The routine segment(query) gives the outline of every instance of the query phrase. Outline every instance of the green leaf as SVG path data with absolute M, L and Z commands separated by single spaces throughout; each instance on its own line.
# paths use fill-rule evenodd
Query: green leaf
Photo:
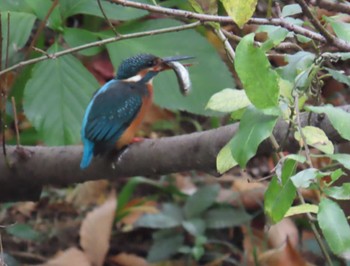
M 330 24 L 333 29 L 335 33 L 339 38 L 344 40 L 350 42 L 350 25 L 349 23 L 341 22 L 337 22 L 333 20 L 330 23 Z
M 290 154 L 286 156 L 285 159 L 289 159 L 294 160 L 301 163 L 305 163 L 306 161 L 306 157 L 302 155 L 298 154 Z
M 142 216 L 139 220 L 138 219 L 134 225 L 134 226 L 138 227 L 142 227 L 156 229 L 161 229 L 177 227 L 177 226 L 181 225 L 183 217 L 182 218 L 181 210 L 178 206 L 173 204 L 167 203 L 163 204 L 163 208 L 162 212 L 154 214 L 146 214 Z
M 325 113 L 329 119 L 333 126 L 341 136 L 345 139 L 350 140 L 350 114 L 343 110 L 339 108 L 337 108 L 331 105 L 327 104 L 328 105 L 320 106 L 308 106 L 306 109 L 313 112 L 318 113 Z
M 175 231 L 163 230 L 156 232 L 153 234 L 154 242 L 150 249 L 147 257 L 147 261 L 151 263 L 165 260 L 169 258 L 178 252 L 184 241 L 184 236 Z
M 332 53 L 332 55 L 333 55 L 340 58 L 340 59 L 346 61 L 344 60 L 349 60 L 350 58 L 350 52 L 335 52 L 337 53 Z
M 205 110 L 206 105 L 213 94 L 225 88 L 234 88 L 235 84 L 231 74 L 214 47 L 210 44 L 206 38 L 194 30 L 185 30 L 187 31 L 176 32 L 138 38 L 137 41 L 131 39 L 107 45 L 108 51 L 113 64 L 116 68 L 120 64 L 122 60 L 130 56 L 140 53 L 150 53 L 162 57 L 176 55 L 188 55 L 195 56 L 195 65 L 188 68 L 192 84 L 192 90 L 188 96 L 184 97 L 179 90 L 179 86 L 175 74 L 171 71 L 166 71 L 159 74 L 154 80 L 154 99 L 157 104 L 168 109 L 175 110 L 181 109 L 193 113 L 207 115 L 213 115 L 212 111 Z M 157 19 L 155 20 L 148 20 L 141 23 L 131 23 L 124 27 L 117 28 L 122 34 L 163 28 L 182 25 L 179 21 L 168 19 Z M 191 46 L 184 40 L 191 40 Z
M 194 236 L 199 236 L 204 234 L 206 227 L 205 222 L 200 218 L 194 218 L 182 222 L 182 226 L 184 227 L 187 232 Z
M 33 229 L 30 225 L 21 223 L 16 223 L 16 224 L 6 227 L 6 231 L 10 234 L 21 239 L 33 241 L 36 241 L 40 239 L 41 238 L 41 234 L 37 231 Z
M 186 201 L 184 208 L 184 213 L 187 218 L 192 218 L 198 216 L 207 209 L 214 204 L 215 201 L 218 195 L 220 187 L 219 185 L 208 185 L 198 189 L 193 195 L 189 196 L 187 200 Z
M 232 227 L 240 225 L 246 224 L 253 218 L 243 209 L 235 209 L 231 207 L 218 207 L 211 209 L 206 212 L 204 217 L 207 228 L 212 229 L 219 229 Z
M 278 180 L 277 176 L 273 177 L 264 196 L 264 206 L 265 212 L 273 223 L 276 223 L 283 219 L 291 206 L 295 198 L 296 194 L 296 189 L 292 182 L 290 178 L 295 172 L 297 164 L 295 160 L 289 159 L 284 161 L 282 168 L 281 179 L 282 180 Z
M 284 217 L 288 217 L 290 216 L 302 214 L 309 213 L 313 213 L 317 214 L 319 209 L 320 208 L 316 205 L 312 204 L 300 204 L 302 205 L 294 206 L 290 207 L 290 208 L 287 212 Z
M 286 5 L 283 7 L 281 16 L 284 17 L 292 16 L 298 14 L 302 13 L 302 10 L 299 4 L 288 4 L 290 5 Z
M 249 160 L 255 155 L 258 148 L 261 142 L 270 136 L 275 125 L 278 117 L 265 114 L 261 111 L 252 107 L 246 110 L 239 125 L 239 129 L 236 134 L 230 142 L 230 146 L 233 157 L 240 166 L 244 168 Z
M 26 13 L 14 12 L 0 12 L 1 16 L 2 32 L 2 48 L 2 60 L 3 66 L 5 65 L 6 53 L 6 43 L 9 42 L 8 56 L 10 65 L 21 60 L 19 50 L 25 45 L 29 38 L 36 18 L 34 15 Z M 10 31 L 10 35 L 9 40 L 7 34 L 9 26 Z M 8 25 L 8 14 L 10 14 L 10 25 Z
M 31 8 L 34 13 L 37 17 L 39 19 L 42 21 L 46 18 L 46 16 L 51 8 L 52 6 L 52 2 L 50 1 L 40 1 L 24 0 Z M 53 29 L 57 30 L 61 30 L 63 22 L 61 16 L 60 17 L 59 5 L 57 5 L 51 12 L 51 13 L 46 23 L 46 26 Z
M 333 198 L 339 200 L 350 200 L 350 183 L 345 183 L 341 185 L 343 186 L 337 186 L 329 187 L 324 189 L 324 193 Z
M 217 0 L 188 0 L 194 10 L 198 13 L 202 13 L 216 15 L 218 11 L 218 4 Z
M 27 3 L 26 1 L 20 0 L 1 0 L 0 3 L 0 10 L 3 12 L 7 11 L 11 11 L 31 13 L 31 8 Z
M 70 54 L 53 60 L 46 60 L 35 65 L 32 72 L 32 77 L 26 85 L 24 93 L 24 111 L 28 119 L 38 131 L 45 143 L 49 145 L 58 145 L 75 144 L 79 142 L 80 138 L 80 130 L 84 111 L 92 94 L 99 86 L 97 82 L 90 72 L 88 72 L 80 62 Z M 56 50 L 52 47 L 48 52 L 48 54 Z
M 342 176 L 347 174 L 340 168 L 338 169 L 337 169 L 333 171 L 332 171 L 330 176 L 331 178 L 331 182 L 330 182 L 325 183 L 329 186 L 340 178 Z
M 60 6 L 62 17 L 65 19 L 71 16 L 78 14 L 86 14 L 100 17 L 104 18 L 102 13 L 98 5 L 97 1 L 85 0 L 74 0 L 76 1 L 68 0 L 60 0 Z M 102 7 L 108 18 L 114 20 L 129 20 L 141 17 L 146 15 L 149 13 L 146 11 L 129 7 L 125 7 L 109 2 L 106 0 L 101 0 Z M 139 0 L 136 2 L 142 2 L 147 3 L 148 1 Z
M 84 29 L 76 28 L 64 28 L 63 36 L 65 40 L 69 45 L 70 47 L 74 47 L 89 43 L 94 42 L 99 40 L 99 37 L 95 34 L 94 33 Z M 90 56 L 95 55 L 102 51 L 102 47 L 98 46 L 99 47 L 94 47 L 77 52 L 81 54 L 83 55 L 88 56 Z
M 295 175 L 291 177 L 291 179 L 295 187 L 300 188 L 308 188 L 316 179 L 320 174 L 319 170 L 315 168 L 310 168 L 299 172 Z
M 350 250 L 350 228 L 347 220 L 342 210 L 337 203 L 327 198 L 323 198 L 319 205 L 319 211 L 317 217 L 319 225 L 327 242 L 331 249 L 334 253 L 340 255 L 343 253 L 348 253 Z
M 254 13 L 256 7 L 257 1 L 258 0 L 247 0 L 243 1 L 239 0 L 221 0 L 222 3 L 226 11 L 236 24 L 241 28 L 242 28 L 245 23 L 251 18 Z
M 240 90 L 232 89 L 227 88 L 219 92 L 214 94 L 210 99 L 206 107 L 208 109 L 210 109 L 214 111 L 225 112 L 232 112 L 248 106 L 251 104 L 244 90 Z
M 348 154 L 334 154 L 330 155 L 327 155 L 327 157 L 332 158 L 330 159 L 335 160 L 341 164 L 346 168 L 349 170 L 350 170 L 350 155 Z
M 243 84 L 247 95 L 252 104 L 258 108 L 261 109 L 277 106 L 279 94 L 278 75 L 272 68 L 263 50 L 254 46 L 254 35 L 252 34 L 247 35 L 241 40 L 236 49 L 235 68 L 239 77 Z
M 139 185 L 144 184 L 150 185 L 154 187 L 161 188 L 162 186 L 159 182 L 143 177 L 132 177 L 123 187 L 121 191 L 119 192 L 118 197 L 118 207 L 116 212 L 116 218 L 117 220 L 121 218 L 124 214 L 124 208 L 127 204 L 133 195 L 134 191 Z
M 328 138 L 324 131 L 321 129 L 316 127 L 310 126 L 306 126 L 302 128 L 302 132 L 305 138 L 306 142 L 306 144 L 312 146 L 321 151 L 327 154 L 331 154 L 334 153 L 334 147 L 332 143 Z M 295 132 L 295 139 L 299 141 L 299 142 L 303 142 L 301 136 L 299 132 Z
M 266 32 L 268 35 L 268 39 L 262 44 L 261 49 L 266 52 L 279 44 L 286 38 L 289 33 L 289 31 L 279 26 L 265 25 L 261 25 L 263 26 L 259 26 L 258 30 L 255 32 Z
M 216 164 L 218 172 L 221 174 L 222 174 L 229 170 L 238 164 L 234 159 L 232 155 L 230 145 L 231 147 L 231 143 L 229 143 L 222 148 L 217 156 L 216 160 Z M 231 142 L 233 140 L 229 141 Z
M 349 86 L 350 86 L 350 77 L 346 75 L 340 71 L 339 70 L 335 70 L 328 68 L 323 68 L 327 70 L 329 74 L 331 74 L 334 79 Z
M 315 58 L 315 54 L 308 52 L 300 51 L 295 54 L 286 56 L 285 59 L 288 63 L 287 65 L 276 69 L 282 78 L 294 83 L 295 78 L 303 71 L 309 68 L 313 63 Z

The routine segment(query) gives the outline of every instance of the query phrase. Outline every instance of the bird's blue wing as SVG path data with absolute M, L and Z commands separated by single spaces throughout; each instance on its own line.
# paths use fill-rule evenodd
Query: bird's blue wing
M 84 145 L 84 152 L 81 164 L 81 168 L 87 167 L 90 163 L 93 156 L 99 153 L 107 151 L 106 149 L 113 149 L 115 143 L 131 123 L 138 113 L 142 105 L 142 97 L 126 88 L 127 84 L 115 81 L 113 82 L 109 82 L 108 86 L 103 86 L 95 95 L 87 107 L 83 122 L 82 131 L 82 138 Z M 100 149 L 95 148 L 100 147 Z

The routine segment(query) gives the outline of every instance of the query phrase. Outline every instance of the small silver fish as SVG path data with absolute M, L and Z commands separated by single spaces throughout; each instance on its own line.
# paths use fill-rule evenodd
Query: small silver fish
M 189 73 L 186 67 L 180 63 L 176 61 L 170 61 L 172 62 L 167 62 L 167 65 L 172 69 L 173 69 L 176 75 L 178 82 L 180 90 L 180 92 L 184 95 L 188 95 L 188 94 L 191 90 L 191 82 L 190 78 Z

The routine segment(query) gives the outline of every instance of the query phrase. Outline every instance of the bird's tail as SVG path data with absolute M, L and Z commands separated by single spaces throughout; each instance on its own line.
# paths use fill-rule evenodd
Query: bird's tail
M 95 144 L 90 141 L 86 140 L 83 141 L 84 147 L 83 156 L 80 164 L 80 168 L 83 169 L 87 167 L 88 167 L 91 162 L 93 155 L 94 145 Z

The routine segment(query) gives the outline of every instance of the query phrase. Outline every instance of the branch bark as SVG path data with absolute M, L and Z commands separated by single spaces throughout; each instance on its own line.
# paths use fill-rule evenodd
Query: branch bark
M 82 153 L 82 146 L 53 147 L 31 146 L 23 147 L 26 155 L 31 155 L 27 158 L 23 159 L 23 151 L 19 150 L 14 146 L 8 146 L 8 156 L 11 162 L 10 168 L 6 164 L 3 154 L 0 155 L 0 201 L 31 200 L 38 200 L 43 185 L 57 185 L 64 186 L 76 183 L 92 180 L 106 179 L 115 180 L 121 177 L 134 176 L 140 175 L 154 177 L 161 175 L 192 170 L 202 171 L 217 176 L 216 167 L 216 157 L 221 148 L 228 142 L 237 131 L 239 123 L 214 129 L 185 135 L 152 140 L 146 140 L 140 143 L 131 145 L 121 158 L 113 158 L 115 168 L 112 167 L 112 161 L 101 158 L 94 159 L 92 164 L 87 170 L 80 170 L 79 165 Z M 336 143 L 345 142 L 334 129 L 327 118 L 323 115 L 311 114 L 310 125 L 317 126 L 324 130 L 330 140 Z M 274 130 L 275 139 L 280 143 L 285 137 L 288 131 L 288 126 L 286 122 L 281 120 L 277 124 Z M 293 132 L 290 132 L 285 150 L 296 151 L 299 147 L 293 136 Z M 274 152 L 272 146 L 267 139 L 259 147 L 258 154 Z M 302 113 L 300 122 L 303 126 L 308 123 L 309 113 Z M 350 113 L 350 105 L 341 107 Z

